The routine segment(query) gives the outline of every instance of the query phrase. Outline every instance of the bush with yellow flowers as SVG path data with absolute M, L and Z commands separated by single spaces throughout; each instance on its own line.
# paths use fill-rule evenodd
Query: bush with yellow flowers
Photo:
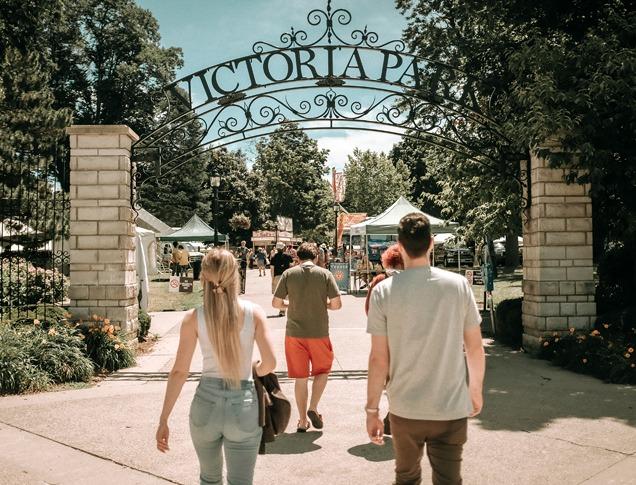
M 120 328 L 110 323 L 109 319 L 94 314 L 89 322 L 80 322 L 79 327 L 83 334 L 88 356 L 94 363 L 95 370 L 99 372 L 108 371 L 114 371 L 134 365 L 135 361 L 134 352 L 131 346 L 128 336 L 121 332 Z
M 93 363 L 87 356 L 83 336 L 69 319 L 70 315 L 62 308 L 53 306 L 38 306 L 25 313 L 8 315 L 0 324 L 0 394 L 10 394 L 46 390 L 50 385 L 71 382 L 87 382 L 93 377 Z
M 539 356 L 567 369 L 577 372 L 592 375 L 611 383 L 636 384 L 636 323 L 629 323 L 622 319 L 611 321 L 601 317 L 597 321 L 593 330 L 586 332 L 578 332 L 573 328 L 565 335 L 555 333 L 542 339 Z

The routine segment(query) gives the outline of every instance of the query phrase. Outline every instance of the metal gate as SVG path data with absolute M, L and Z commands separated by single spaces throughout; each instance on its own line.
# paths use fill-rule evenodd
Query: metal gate
M 0 160 L 0 319 L 38 318 L 67 301 L 69 266 L 69 256 L 68 249 L 70 204 L 68 175 L 70 150 L 66 144 L 59 143 L 51 157 L 45 158 L 28 154 L 17 153 L 9 160 Z

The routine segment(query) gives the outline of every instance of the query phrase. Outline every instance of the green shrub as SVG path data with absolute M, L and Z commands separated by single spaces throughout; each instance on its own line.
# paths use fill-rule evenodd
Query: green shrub
M 2 280 L 0 286 L 0 306 L 7 308 L 14 307 L 27 307 L 42 303 L 56 303 L 64 300 L 68 289 L 68 279 L 56 269 L 47 269 L 36 267 L 25 259 L 17 257 L 11 257 L 0 260 Z
M 96 371 L 114 371 L 131 366 L 135 364 L 134 352 L 131 348 L 126 336 L 120 333 L 120 329 L 111 324 L 109 320 L 94 315 L 91 322 L 80 325 L 80 328 L 84 335 L 88 356 L 92 361 Z
M 520 348 L 522 344 L 523 327 L 522 322 L 522 298 L 502 300 L 495 308 L 495 338 L 499 341 L 514 348 Z
M 93 374 L 93 364 L 86 354 L 86 346 L 83 341 L 84 337 L 79 331 L 69 326 L 52 326 L 47 330 L 34 330 L 31 344 L 27 350 L 34 364 L 47 373 L 52 382 L 56 383 L 75 382 L 89 382 Z
M 0 324 L 0 395 L 40 391 L 46 389 L 52 382 L 45 371 L 37 367 L 33 362 L 28 351 L 27 341 L 23 333 L 6 324 Z
M 146 341 L 146 337 L 147 337 L 150 329 L 152 317 L 144 310 L 140 308 L 139 310 L 138 317 L 139 326 L 138 333 L 138 341 L 142 342 Z

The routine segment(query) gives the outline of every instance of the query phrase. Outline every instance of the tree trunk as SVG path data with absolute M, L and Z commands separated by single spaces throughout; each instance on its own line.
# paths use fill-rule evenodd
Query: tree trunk
M 506 270 L 511 271 L 518 267 L 519 263 L 519 250 L 518 237 L 515 232 L 509 232 L 506 234 L 505 251 L 506 249 L 505 260 L 505 264 Z

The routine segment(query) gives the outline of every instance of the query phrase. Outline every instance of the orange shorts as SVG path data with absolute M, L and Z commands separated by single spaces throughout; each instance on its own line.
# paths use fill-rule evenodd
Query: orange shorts
M 316 375 L 329 373 L 331 369 L 334 357 L 332 346 L 329 337 L 317 338 L 301 338 L 285 336 L 285 350 L 288 372 L 288 376 L 292 378 L 305 378 Z

